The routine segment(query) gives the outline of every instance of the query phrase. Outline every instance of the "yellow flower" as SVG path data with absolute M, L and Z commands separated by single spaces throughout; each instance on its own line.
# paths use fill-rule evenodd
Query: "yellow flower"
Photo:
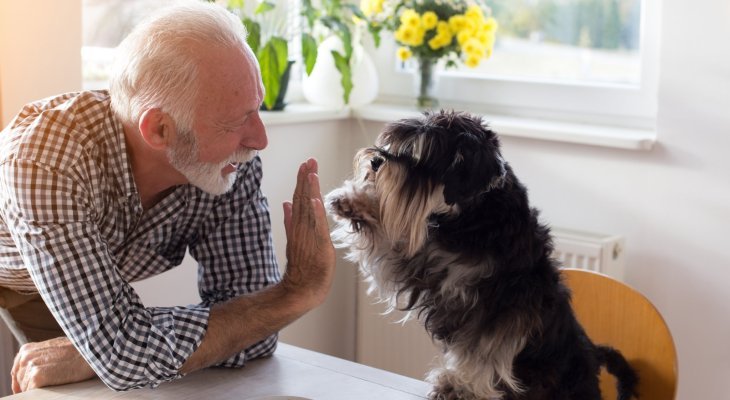
M 492 32 L 496 32 L 498 28 L 498 22 L 492 17 L 491 17 L 487 19 L 486 20 L 483 25 L 480 26 L 480 30 L 482 30 Z
M 412 54 L 411 50 L 405 47 L 402 47 L 398 48 L 397 53 L 398 58 L 402 61 L 406 61 L 408 59 L 412 56 Z
M 381 13 L 383 10 L 383 0 L 361 0 L 360 7 L 364 15 L 368 17 L 372 16 L 372 15 Z
M 395 33 L 395 37 L 397 41 L 405 44 L 409 44 L 413 40 L 414 34 L 414 30 L 410 28 L 406 25 L 402 25 Z
M 426 30 L 430 30 L 436 27 L 439 22 L 438 17 L 438 16 L 435 12 L 431 11 L 426 11 L 428 12 L 423 13 L 421 21 L 422 21 L 423 28 Z
M 464 17 L 464 26 L 460 29 L 463 31 L 467 31 L 471 33 L 472 33 L 478 28 L 479 24 L 479 22 L 475 22 L 475 21 L 469 18 Z
M 464 61 L 465 65 L 471 68 L 478 66 L 480 62 L 480 58 L 470 55 L 469 56 L 468 55 Z
M 429 47 L 433 50 L 438 50 L 438 49 L 446 46 L 450 43 L 451 39 L 451 38 L 443 36 L 444 35 L 435 35 L 428 43 Z
M 450 28 L 452 32 L 458 32 L 464 28 L 466 24 L 466 20 L 464 16 L 462 15 L 456 15 L 451 17 L 450 17 L 448 22 Z
M 482 22 L 484 19 L 484 15 L 482 9 L 477 5 L 472 5 L 467 8 L 467 10 L 464 15 L 467 18 L 475 21 L 476 22 Z
M 458 58 L 462 64 L 472 68 L 478 66 L 485 57 L 491 56 L 495 43 L 496 32 L 498 27 L 497 21 L 492 17 L 488 8 L 477 5 L 471 0 L 429 0 L 423 1 L 417 0 L 399 1 L 395 9 L 397 14 L 383 15 L 392 11 L 386 0 L 359 0 L 363 13 L 368 17 L 368 23 L 380 23 L 383 29 L 392 29 L 397 46 L 396 52 L 398 59 L 402 61 L 421 56 L 440 58 L 447 57 L 451 60 Z M 439 19 L 442 12 L 451 16 L 446 19 Z M 395 22 L 395 28 L 391 22 Z
M 459 45 L 463 45 L 466 41 L 472 38 L 472 33 L 465 30 L 461 30 L 457 35 L 457 41 Z
M 462 44 L 462 50 L 467 54 L 481 57 L 484 56 L 484 48 L 482 44 L 476 38 L 471 38 L 467 40 Z
M 421 24 L 421 19 L 419 14 L 415 10 L 411 9 L 405 9 L 401 15 L 400 20 L 402 24 L 414 28 L 418 28 Z
M 422 45 L 424 40 L 425 34 L 425 29 L 422 29 L 424 28 L 420 26 L 414 29 L 414 31 L 415 31 L 413 40 L 411 44 L 414 46 L 418 46 Z
M 477 40 L 481 43 L 486 47 L 493 47 L 495 40 L 495 36 L 493 32 L 479 31 L 475 36 Z
M 438 33 L 448 32 L 449 34 L 451 33 L 451 29 L 448 22 L 444 21 L 439 21 L 436 28 Z
M 395 32 L 395 36 L 396 40 L 404 44 L 412 46 L 418 46 L 422 44 L 424 38 L 425 32 L 422 27 L 414 28 L 404 24 Z
M 444 46 L 449 45 L 452 41 L 454 35 L 453 35 L 449 32 L 443 32 L 438 34 L 442 39 L 443 37 Z

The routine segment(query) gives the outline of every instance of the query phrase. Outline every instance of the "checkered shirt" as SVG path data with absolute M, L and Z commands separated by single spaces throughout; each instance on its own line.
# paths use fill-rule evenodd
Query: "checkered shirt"
M 180 377 L 179 369 L 199 345 L 205 333 L 211 305 L 247 293 L 259 290 L 280 280 L 270 232 L 271 228 L 267 201 L 260 190 L 262 171 L 260 158 L 238 167 L 236 184 L 229 193 L 219 196 L 209 195 L 190 185 L 179 186 L 150 210 L 143 211 L 131 171 L 122 126 L 110 111 L 109 94 L 105 90 L 67 94 L 28 104 L 0 135 L 0 285 L 21 292 L 38 291 L 69 338 L 105 384 L 115 390 L 154 386 Z M 163 272 L 180 264 L 187 249 L 198 263 L 198 285 L 202 303 L 183 307 L 145 307 L 129 283 Z M 272 354 L 278 337 L 274 335 L 219 364 L 223 366 L 242 366 L 247 359 Z

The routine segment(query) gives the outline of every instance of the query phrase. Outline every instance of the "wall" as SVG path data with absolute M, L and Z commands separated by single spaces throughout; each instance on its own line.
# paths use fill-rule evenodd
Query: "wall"
M 626 280 L 648 296 L 663 314 L 675 338 L 679 360 L 679 399 L 727 399 L 730 388 L 727 378 L 730 374 L 730 247 L 727 242 L 730 219 L 730 67 L 727 39 L 730 35 L 730 3 L 722 0 L 665 0 L 662 5 L 662 41 L 657 123 L 659 144 L 650 152 L 639 152 L 511 138 L 503 138 L 504 155 L 528 187 L 533 204 L 542 210 L 542 219 L 552 225 L 626 235 L 627 259 Z M 371 123 L 366 127 L 373 136 L 382 125 Z
M 81 35 L 81 0 L 54 0 L 10 1 L 0 1 L 0 68 L 2 79 L 0 90 L 3 123 L 7 124 L 22 106 L 28 102 L 59 93 L 81 89 L 81 64 L 80 57 Z
M 730 281 L 730 248 L 727 244 L 727 224 L 730 220 L 730 159 L 726 156 L 730 145 L 730 54 L 719 49 L 726 49 L 730 28 L 726 22 L 730 12 L 730 3 L 718 0 L 705 0 L 696 2 L 665 1 L 657 121 L 660 144 L 650 153 L 634 153 L 514 140 L 506 140 L 507 155 L 532 190 L 533 199 L 543 210 L 546 219 L 559 226 L 575 226 L 627 235 L 627 281 L 646 294 L 665 316 L 678 346 L 680 369 L 679 400 L 727 398 L 730 367 L 730 347 L 726 344 L 730 333 L 730 297 L 727 287 Z
M 45 0 L 21 1 L 1 0 L 0 5 L 0 129 L 5 126 L 23 105 L 30 101 L 59 93 L 81 89 L 81 67 L 80 56 L 81 34 L 81 0 Z M 12 356 L 3 355 L 0 359 L 0 396 L 10 394 L 9 373 L 14 351 L 14 343 L 4 325 L 0 330 L 0 351 Z

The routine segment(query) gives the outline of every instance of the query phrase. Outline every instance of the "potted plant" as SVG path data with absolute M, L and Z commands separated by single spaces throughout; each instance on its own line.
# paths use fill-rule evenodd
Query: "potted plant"
M 265 94 L 261 110 L 279 111 L 284 109 L 286 105 L 284 101 L 289 81 L 291 67 L 294 61 L 289 59 L 288 42 L 285 11 L 277 10 L 274 2 L 267 0 L 257 1 L 250 4 L 245 4 L 244 0 L 228 0 L 226 7 L 240 17 L 248 32 L 247 41 L 253 52 L 256 56 L 260 67 Z
M 491 56 L 494 47 L 498 24 L 491 14 L 491 10 L 480 0 L 362 0 L 362 7 L 371 32 L 377 45 L 381 30 L 391 31 L 398 46 L 398 56 L 403 62 L 412 57 L 418 61 L 416 80 L 418 89 L 417 104 L 418 108 L 434 108 L 439 104 L 433 92 L 436 66 L 440 60 L 445 60 L 445 68 L 456 68 L 462 65 L 473 68 Z
M 305 19 L 301 45 L 304 69 L 307 76 L 311 76 L 316 64 L 325 57 L 331 55 L 335 67 L 340 76 L 339 82 L 342 89 L 342 103 L 350 104 L 353 90 L 357 84 L 353 78 L 360 72 L 366 71 L 367 80 L 377 79 L 374 66 L 365 52 L 359 45 L 360 35 L 359 28 L 364 25 L 365 17 L 359 7 L 346 0 L 302 0 L 302 15 Z M 361 97 L 366 98 L 371 102 L 377 92 L 377 82 L 368 82 L 369 88 L 359 88 Z M 319 49 L 331 54 L 318 54 Z

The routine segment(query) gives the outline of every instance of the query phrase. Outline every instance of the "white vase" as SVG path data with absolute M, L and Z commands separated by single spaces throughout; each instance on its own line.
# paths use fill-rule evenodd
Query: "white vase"
M 331 50 L 337 50 L 344 55 L 344 47 L 340 38 L 336 36 L 332 36 L 321 43 L 318 47 L 318 52 L 315 65 L 310 75 L 303 78 L 302 85 L 302 91 L 305 98 L 313 104 L 331 107 L 344 107 L 344 91 L 341 84 L 341 76 L 335 65 Z M 378 91 L 378 78 L 374 63 L 369 55 L 359 43 L 354 43 L 351 63 L 353 87 L 350 95 L 349 106 L 358 106 L 370 103 L 376 98 Z

